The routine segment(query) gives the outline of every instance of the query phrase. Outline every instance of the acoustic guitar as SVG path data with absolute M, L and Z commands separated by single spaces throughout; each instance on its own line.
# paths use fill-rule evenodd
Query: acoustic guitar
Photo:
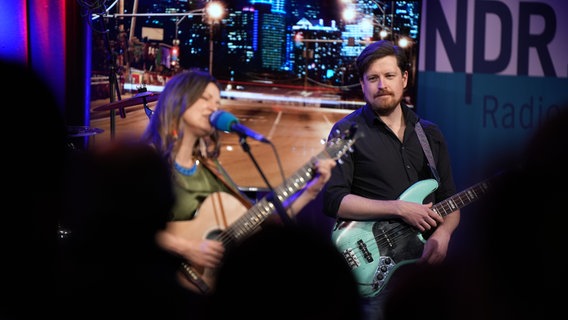
M 315 164 L 319 159 L 330 159 L 338 160 L 350 150 L 357 138 L 356 127 L 352 127 L 337 137 L 329 140 L 324 149 L 279 186 L 274 189 L 272 193 L 258 201 L 248 209 L 236 198 L 227 193 L 217 192 L 208 196 L 198 210 L 193 220 L 173 222 L 167 229 L 175 234 L 189 240 L 208 239 L 215 239 L 221 241 L 226 249 L 230 249 L 234 245 L 257 231 L 263 222 L 272 217 L 276 217 L 277 207 L 273 199 L 283 204 L 298 191 L 305 187 L 309 181 L 313 179 L 316 173 Z M 214 287 L 215 275 L 215 270 L 197 267 L 188 262 L 182 264 L 181 271 L 188 283 L 185 285 L 194 291 L 206 294 Z

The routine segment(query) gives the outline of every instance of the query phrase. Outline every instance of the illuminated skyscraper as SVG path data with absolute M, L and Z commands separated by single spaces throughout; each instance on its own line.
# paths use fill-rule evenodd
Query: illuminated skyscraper
M 274 13 L 279 13 L 284 14 L 286 13 L 285 8 L 286 0 L 250 0 L 250 3 L 254 5 L 255 4 L 268 4 L 272 6 L 271 11 Z
M 275 70 L 281 70 L 285 63 L 285 47 L 286 37 L 285 14 L 273 11 L 271 5 L 264 3 L 258 3 L 254 5 L 256 11 L 255 20 L 255 31 L 258 35 L 258 42 L 252 45 L 256 50 L 256 54 L 259 58 L 260 66 L 262 69 Z

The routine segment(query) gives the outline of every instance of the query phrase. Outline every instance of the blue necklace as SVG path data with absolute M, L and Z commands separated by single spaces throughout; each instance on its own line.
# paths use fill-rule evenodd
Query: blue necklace
M 191 168 L 187 168 L 182 166 L 176 161 L 174 161 L 174 167 L 176 170 L 177 171 L 183 175 L 188 176 L 192 176 L 196 171 L 198 163 L 198 161 L 197 160 Z

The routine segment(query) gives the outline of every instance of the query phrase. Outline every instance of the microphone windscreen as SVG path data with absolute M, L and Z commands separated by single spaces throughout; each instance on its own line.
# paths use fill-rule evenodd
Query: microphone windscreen
M 217 110 L 211 114 L 209 118 L 211 123 L 216 129 L 224 131 L 229 132 L 231 131 L 231 127 L 234 123 L 238 123 L 239 122 L 237 118 L 232 114 L 228 112 L 221 110 Z

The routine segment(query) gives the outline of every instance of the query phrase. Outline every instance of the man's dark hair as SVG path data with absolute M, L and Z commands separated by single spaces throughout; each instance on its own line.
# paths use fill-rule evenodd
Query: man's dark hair
M 408 58 L 404 50 L 397 46 L 392 43 L 394 42 L 387 40 L 380 40 L 369 45 L 362 51 L 356 60 L 356 66 L 360 79 L 362 79 L 364 74 L 368 68 L 371 63 L 378 59 L 388 56 L 395 56 L 397 60 L 397 64 L 401 71 L 403 73 L 409 69 L 409 65 Z

